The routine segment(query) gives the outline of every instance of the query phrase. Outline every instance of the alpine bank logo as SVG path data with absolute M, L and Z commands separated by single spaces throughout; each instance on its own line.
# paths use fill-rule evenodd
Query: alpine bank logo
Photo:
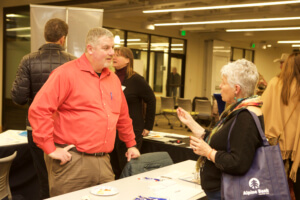
M 258 189 L 260 185 L 260 181 L 256 178 L 251 178 L 249 181 L 249 187 L 253 189 L 254 191 L 254 189 Z
M 250 190 L 244 190 L 243 193 L 244 196 L 259 195 L 267 195 L 269 194 L 269 190 L 268 188 L 260 189 L 260 181 L 256 178 L 251 178 L 248 183 L 248 184 L 250 188 Z

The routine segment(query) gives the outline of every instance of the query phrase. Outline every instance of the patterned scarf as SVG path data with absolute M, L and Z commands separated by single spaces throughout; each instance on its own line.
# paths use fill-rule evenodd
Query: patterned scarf
M 236 115 L 240 110 L 245 109 L 249 106 L 261 107 L 263 103 L 262 102 L 260 99 L 260 96 L 255 95 L 247 98 L 238 99 L 237 102 L 230 105 L 226 107 L 226 108 L 222 113 L 220 116 L 219 120 L 215 126 L 212 130 L 210 134 L 205 140 L 209 145 L 211 141 L 211 140 L 215 133 L 219 131 L 227 121 Z M 198 170 L 203 168 L 206 160 L 206 157 L 201 155 L 197 161 L 196 168 Z

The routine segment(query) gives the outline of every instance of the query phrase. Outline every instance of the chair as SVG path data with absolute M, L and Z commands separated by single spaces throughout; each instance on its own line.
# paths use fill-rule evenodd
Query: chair
M 150 153 L 142 154 L 139 158 L 135 159 L 133 159 L 125 165 L 125 166 L 120 176 L 120 178 L 122 178 L 134 175 L 148 171 L 149 171 L 163 167 L 173 164 L 173 162 L 171 158 L 167 152 L 154 152 Z
M 17 151 L 15 151 L 12 155 L 0 159 L 0 199 L 2 199 L 7 196 L 8 196 L 8 200 L 12 200 L 12 197 L 9 184 L 9 173 L 11 165 L 13 161 L 17 154 Z
M 197 113 L 192 111 L 192 103 L 190 99 L 178 98 L 177 100 L 178 104 L 179 105 L 177 106 L 182 108 L 188 112 L 193 116 L 197 114 Z M 182 127 L 182 123 L 180 121 L 180 127 Z
M 171 115 L 176 117 L 177 120 L 177 115 L 174 103 L 174 98 L 172 97 L 161 97 L 161 112 L 168 121 L 168 125 L 170 125 L 170 128 L 173 129 L 173 125 L 171 124 L 170 120 L 167 116 L 167 115 Z
M 195 100 L 195 111 L 197 114 L 195 116 L 198 121 L 198 119 L 205 120 L 209 121 L 209 124 L 205 124 L 209 126 L 211 124 L 212 114 L 212 109 L 211 102 L 208 100 Z

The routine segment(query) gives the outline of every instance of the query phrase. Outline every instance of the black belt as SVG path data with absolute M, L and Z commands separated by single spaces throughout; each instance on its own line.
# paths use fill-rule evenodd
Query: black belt
M 74 147 L 69 150 L 71 151 L 81 154 L 89 156 L 99 156 L 101 157 L 106 155 L 106 153 L 104 152 L 95 153 L 91 153 L 81 152 L 76 149 L 76 147 Z M 69 145 L 67 144 L 59 144 L 55 143 L 56 146 L 63 148 Z

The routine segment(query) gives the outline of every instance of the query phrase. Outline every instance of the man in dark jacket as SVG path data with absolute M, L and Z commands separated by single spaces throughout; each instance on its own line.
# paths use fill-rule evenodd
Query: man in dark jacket
M 76 58 L 76 57 L 64 51 L 64 46 L 67 34 L 68 34 L 68 25 L 63 21 L 57 18 L 55 18 L 50 20 L 45 24 L 44 35 L 47 44 L 42 45 L 37 52 L 35 52 L 25 55 L 21 61 L 17 73 L 16 78 L 12 86 L 11 95 L 13 102 L 19 105 L 23 105 L 27 103 L 30 105 L 37 93 L 46 81 L 52 70 L 63 64 Z M 48 175 L 44 159 L 43 151 L 33 142 L 31 127 L 27 119 L 27 124 L 28 142 L 39 181 L 40 189 L 40 199 L 44 199 L 49 197 Z

